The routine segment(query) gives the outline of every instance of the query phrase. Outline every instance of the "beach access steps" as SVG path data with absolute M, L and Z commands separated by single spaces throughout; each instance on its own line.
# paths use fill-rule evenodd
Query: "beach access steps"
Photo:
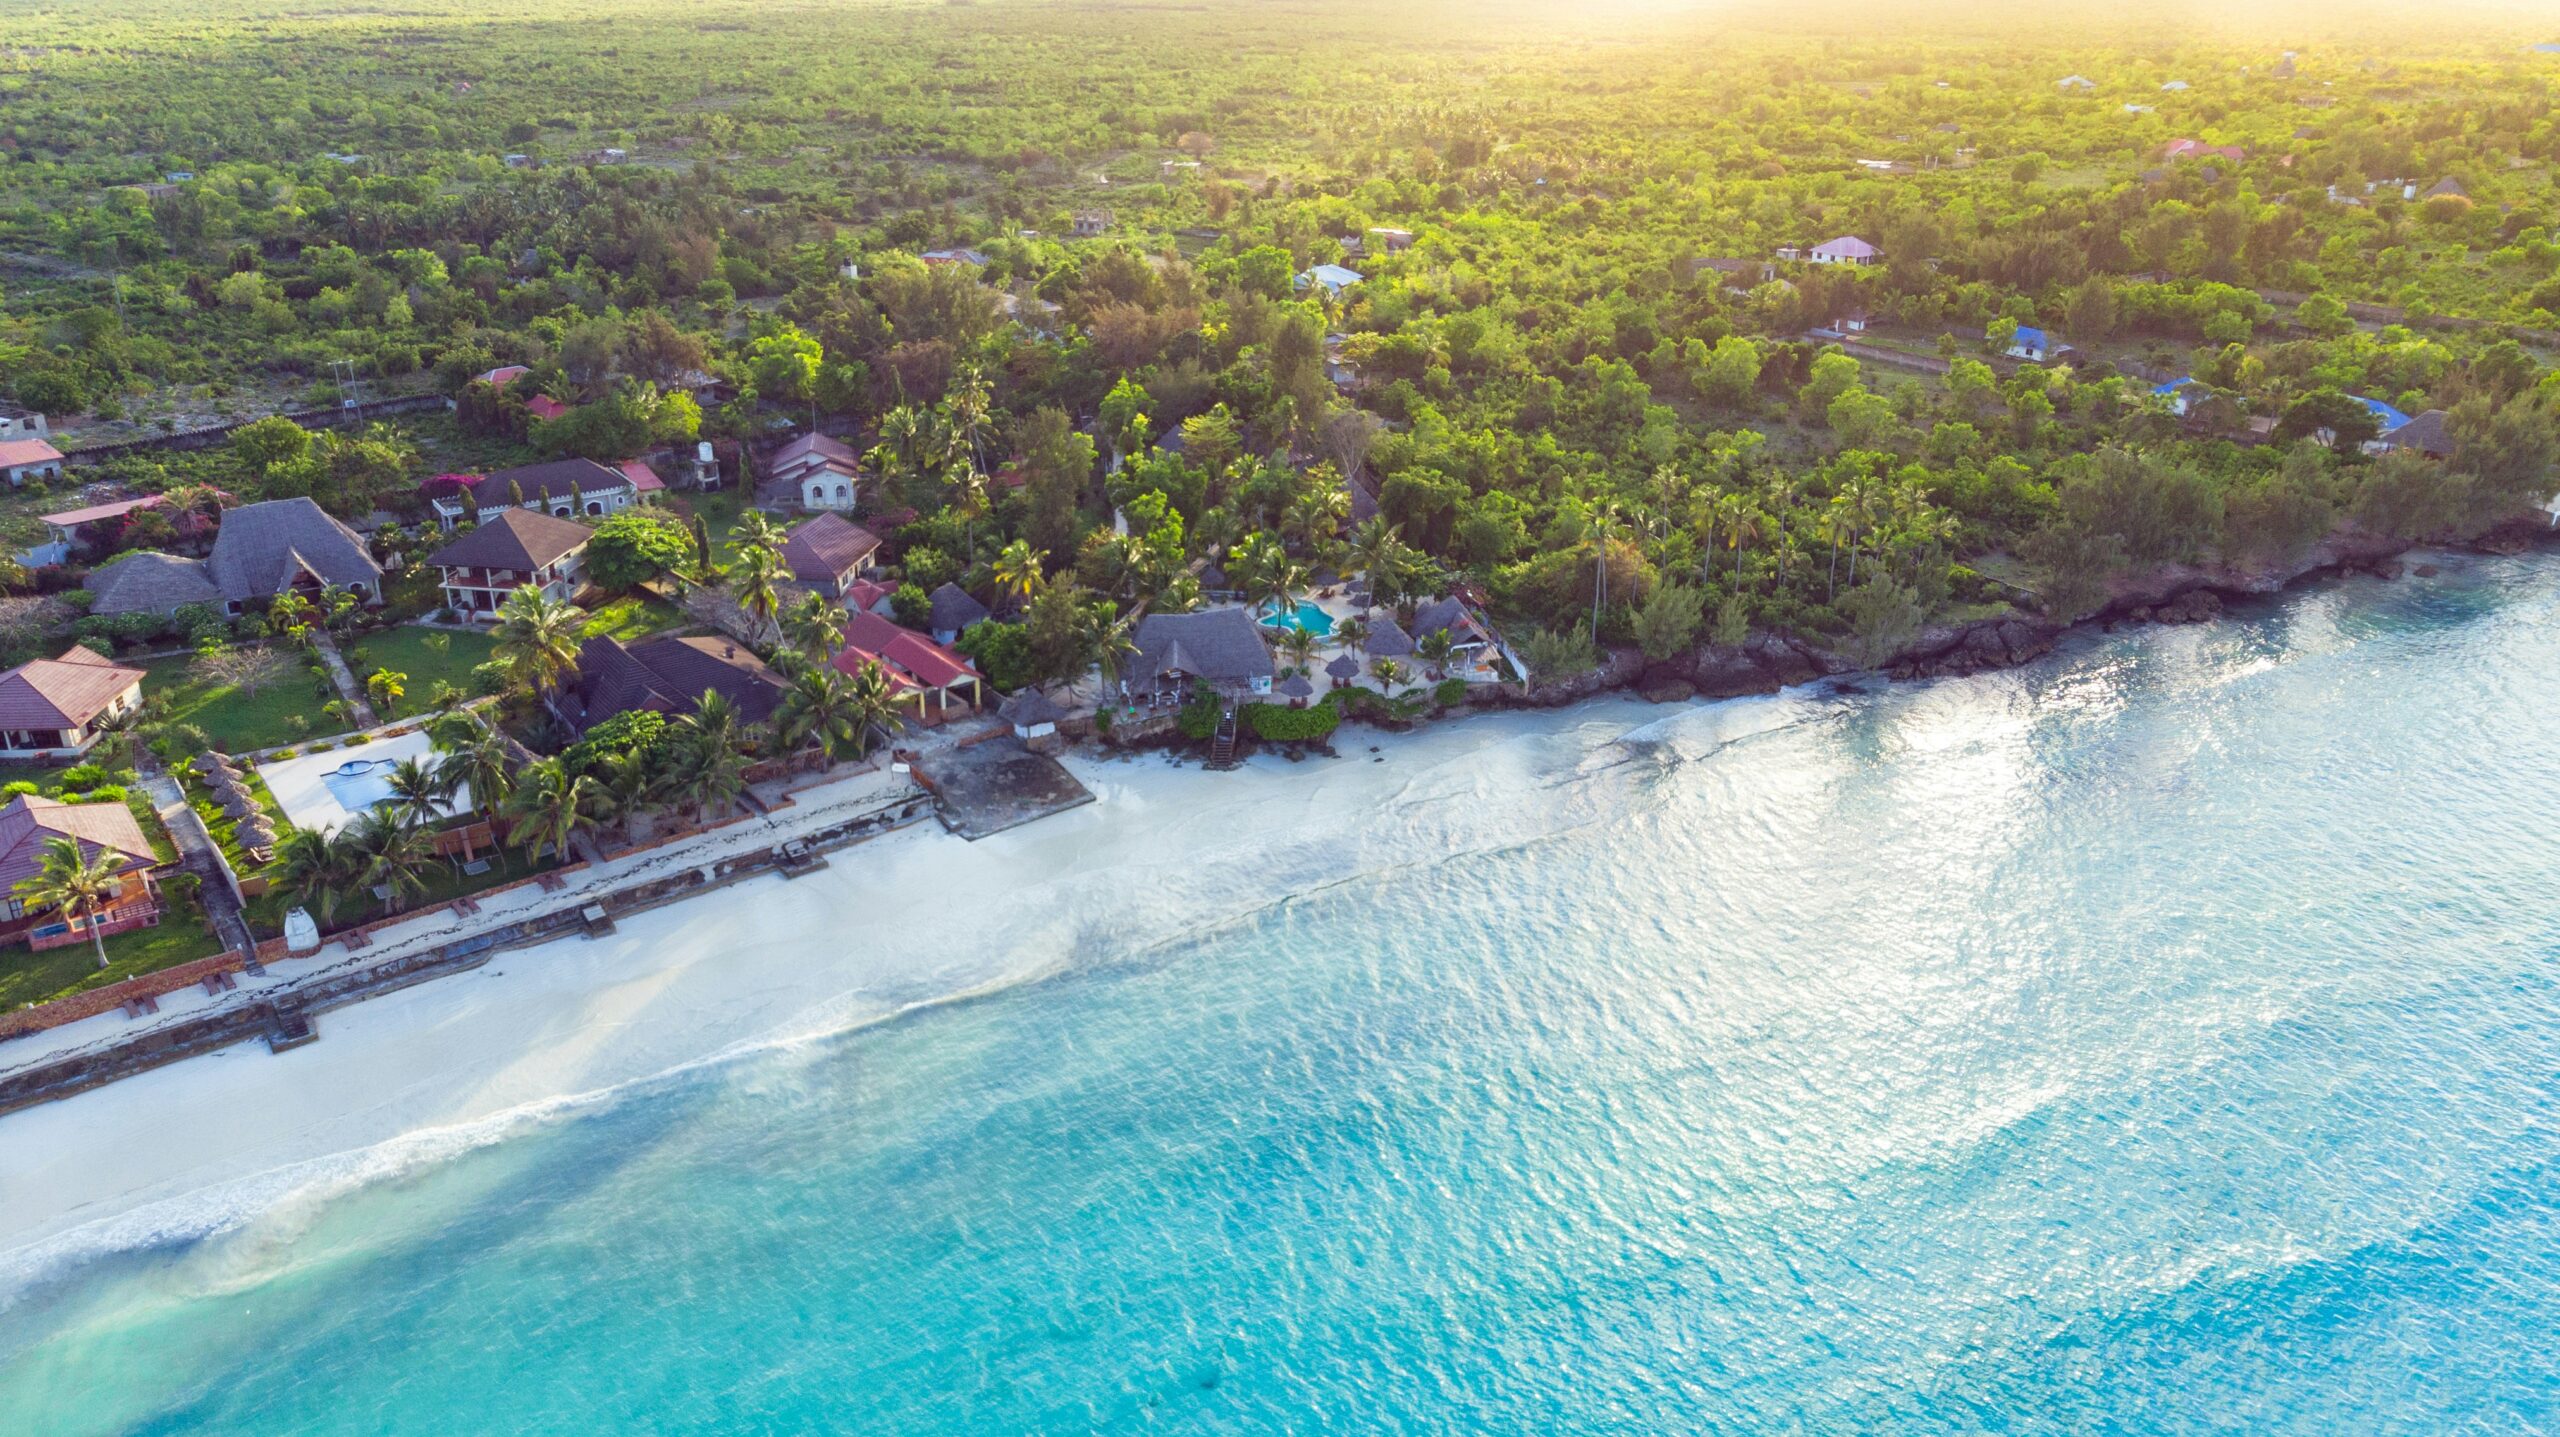
M 1207 768 L 1216 771 L 1231 770 L 1239 766 L 1236 757 L 1239 718 L 1237 708 L 1231 703 L 1224 711 L 1213 740 Z
M 317 1041 L 316 1029 L 308 1013 L 298 1008 L 286 1009 L 271 1005 L 266 1009 L 269 1022 L 265 1040 L 272 1053 L 280 1053 Z

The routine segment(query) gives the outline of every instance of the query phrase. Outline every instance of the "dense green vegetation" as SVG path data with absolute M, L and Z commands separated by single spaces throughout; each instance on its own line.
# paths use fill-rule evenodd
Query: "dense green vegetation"
M 750 440 L 810 420 L 864 449 L 879 492 L 864 506 L 918 593 L 955 579 L 1011 616 L 966 645 L 1011 679 L 1065 677 L 1108 655 L 1133 609 L 1195 603 L 1206 563 L 1253 596 L 1293 595 L 1327 572 L 1364 573 L 1384 604 L 1471 585 L 1535 652 L 1568 667 L 1603 642 L 1657 649 L 1778 629 L 1880 657 L 1924 619 L 2095 607 L 2124 574 L 2173 562 L 2280 568 L 2344 529 L 2388 540 L 2472 536 L 2526 513 L 2553 489 L 2557 56 L 2523 10 L 2364 30 L 2306 11 L 2280 38 L 2051 7 L 2005 16 L 1577 16 L 1220 0 L 1200 7 L 625 5 L 603 23 L 546 3 L 280 15 L 217 4 L 65 11 L 0 2 L 0 363 L 14 398 L 99 435 L 334 399 L 342 382 L 453 393 L 458 415 L 296 443 L 280 433 L 101 470 L 142 488 L 208 481 L 236 494 L 308 493 L 344 513 L 404 504 L 421 473 L 552 452 L 616 459 L 695 433 Z M 2448 454 L 2366 453 L 2367 408 L 2447 409 Z M 1855 234 L 1883 251 L 1869 267 L 1778 262 L 1778 252 Z M 2075 347 L 2055 363 L 2003 353 L 2023 325 Z M 1337 294 L 1292 278 L 1320 262 L 1365 276 Z M 470 380 L 501 362 L 533 367 L 504 395 Z M 1814 331 L 1863 314 L 1854 356 Z M 922 263 L 923 251 L 966 246 L 985 263 Z M 527 417 L 535 392 L 574 406 L 559 420 Z M 2153 387 L 2192 374 L 2183 416 Z M 1380 515 L 1350 526 L 1354 487 Z M 2228 150 L 2171 159 L 2182 138 Z

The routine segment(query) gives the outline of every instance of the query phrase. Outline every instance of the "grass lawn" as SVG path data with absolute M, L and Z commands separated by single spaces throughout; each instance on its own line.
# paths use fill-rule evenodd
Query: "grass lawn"
M 582 630 L 582 638 L 608 637 L 627 642 L 683 625 L 688 619 L 676 605 L 649 594 L 632 592 L 601 603 L 591 609 L 589 620 Z
M 104 940 L 110 966 L 100 971 L 92 944 L 86 941 L 38 953 L 19 946 L 0 953 L 0 1010 L 54 999 L 216 954 L 222 948 L 194 908 L 174 906 L 158 926 L 115 935 Z
M 356 639 L 347 658 L 360 683 L 378 668 L 406 674 L 405 696 L 392 712 L 381 715 L 386 720 L 432 711 L 432 693 L 439 680 L 467 693 L 473 689 L 473 669 L 490 658 L 495 644 L 487 634 L 401 625 Z
M 305 658 L 298 650 L 282 648 L 290 663 L 284 672 L 251 694 L 231 685 L 209 686 L 191 676 L 192 656 L 175 656 L 145 661 L 145 698 L 156 716 L 199 725 L 224 751 L 241 752 L 289 743 L 313 733 L 333 733 L 344 727 L 322 711 L 324 704 L 335 697 L 334 691 L 321 693 L 322 684 L 308 675 Z
M 498 851 L 484 850 L 482 856 L 492 859 L 491 871 L 477 876 L 464 874 L 458 863 L 436 859 L 421 870 L 426 882 L 423 894 L 408 901 L 403 911 L 412 912 L 445 901 L 525 879 L 541 871 L 559 866 L 555 861 L 533 863 L 521 848 L 510 846 Z M 312 907 L 305 896 L 276 889 L 249 901 L 244 911 L 254 931 L 262 938 L 281 934 L 285 911 L 294 906 Z M 331 933 L 386 917 L 381 902 L 364 889 L 343 899 L 325 927 Z

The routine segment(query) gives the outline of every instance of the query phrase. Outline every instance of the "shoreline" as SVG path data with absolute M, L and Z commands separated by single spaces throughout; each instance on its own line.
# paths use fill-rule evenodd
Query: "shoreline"
M 273 1055 L 258 1043 L 232 1045 L 0 1117 L 11 1150 L 28 1158 L 0 1173 L 0 1303 L 85 1257 L 206 1237 L 256 1221 L 274 1221 L 337 1192 L 740 1056 L 815 1044 L 888 1019 L 1146 953 L 1298 897 L 1365 874 L 1436 862 L 1454 850 L 1510 845 L 1545 833 L 1478 801 L 1487 790 L 1573 771 L 1662 715 L 1606 700 L 1580 715 L 1490 715 L 1409 738 L 1373 762 L 1306 768 L 1268 756 L 1204 785 L 1196 768 L 1141 755 L 1066 760 L 1105 801 L 970 844 L 919 825 L 866 841 L 811 878 L 758 875 L 711 902 L 677 902 L 628 917 L 605 939 L 569 936 L 501 954 L 480 969 L 387 992 L 332 1013 L 327 1040 Z M 1606 811 L 1587 802 L 1565 805 L 1587 823 Z
M 1709 749 L 1830 712 L 1858 696 L 1797 688 L 1663 710 L 1624 685 L 1553 701 L 1467 705 L 1464 724 L 1421 724 L 1365 762 L 1305 766 L 1273 751 L 1210 783 L 1192 765 L 1143 750 L 1074 749 L 1064 761 L 1104 801 L 976 843 L 953 843 L 932 827 L 899 829 L 862 841 L 815 879 L 745 878 L 755 896 L 669 904 L 629 916 L 609 938 L 557 937 L 495 955 L 479 968 L 369 996 L 334 1013 L 329 1041 L 275 1055 L 238 1043 L 0 1117 L 14 1151 L 42 1157 L 0 1177 L 0 1303 L 86 1257 L 201 1238 L 288 1213 L 334 1194 L 745 1055 L 820 1043 L 882 1022 L 1141 954 L 1348 879 L 1435 862 L 1452 850 L 1533 840 L 1483 796 L 1505 783 L 1580 778 L 1628 761 L 1617 748 L 1672 723 L 1712 738 Z M 2310 565 L 2261 597 L 2378 561 Z M 1598 783 L 1569 809 L 1594 822 L 1612 812 Z M 2113 629 L 2105 613 L 2052 634 Z

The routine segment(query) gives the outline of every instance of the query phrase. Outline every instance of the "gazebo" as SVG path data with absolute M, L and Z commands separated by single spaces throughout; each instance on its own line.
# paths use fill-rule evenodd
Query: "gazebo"
M 1294 708 L 1304 707 L 1306 702 L 1314 693 L 1313 686 L 1304 675 L 1294 674 L 1276 685 L 1276 692 L 1290 701 L 1290 706 Z
M 1025 688 L 1006 698 L 998 708 L 998 716 L 1011 726 L 1016 737 L 1027 741 L 1054 735 L 1058 722 L 1068 716 L 1067 711 L 1035 688 Z
M 1357 679 L 1361 671 L 1359 663 L 1347 654 L 1339 655 L 1326 665 L 1325 672 L 1334 680 L 1336 687 L 1347 686 Z

